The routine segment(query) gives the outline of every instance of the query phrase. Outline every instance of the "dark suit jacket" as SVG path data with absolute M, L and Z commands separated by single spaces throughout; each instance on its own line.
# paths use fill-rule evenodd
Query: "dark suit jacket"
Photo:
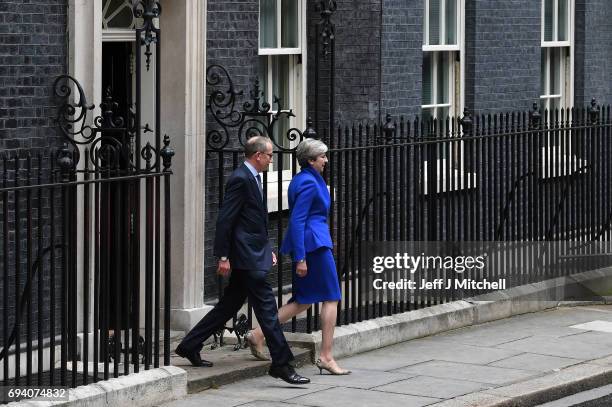
M 224 199 L 217 218 L 214 251 L 216 257 L 228 256 L 232 269 L 261 270 L 269 270 L 272 266 L 272 253 L 268 238 L 268 217 L 266 204 L 259 191 L 257 182 L 244 162 L 231 174 L 226 184 Z

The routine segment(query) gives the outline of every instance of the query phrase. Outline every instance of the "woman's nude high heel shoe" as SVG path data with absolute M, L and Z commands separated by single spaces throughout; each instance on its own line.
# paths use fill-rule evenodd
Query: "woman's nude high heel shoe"
M 323 370 L 329 371 L 328 372 L 332 375 L 347 375 L 352 374 L 350 370 L 341 369 L 337 370 L 331 367 L 331 366 L 319 359 L 315 362 L 315 364 L 319 369 L 321 375 Z
M 269 361 L 270 359 L 265 354 L 258 350 L 256 344 L 253 340 L 252 331 L 249 331 L 246 336 L 245 338 L 249 346 L 250 351 L 253 356 L 257 359 L 263 361 Z

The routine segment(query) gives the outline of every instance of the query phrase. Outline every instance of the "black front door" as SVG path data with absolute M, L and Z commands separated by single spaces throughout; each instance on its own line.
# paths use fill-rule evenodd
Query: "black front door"
M 138 311 L 138 307 L 133 307 L 134 296 L 126 291 L 134 277 L 134 268 L 131 262 L 130 249 L 134 231 L 129 227 L 133 213 L 134 194 L 128 183 L 108 183 L 101 187 L 100 195 L 101 201 L 100 225 L 101 253 L 100 263 L 102 272 L 100 285 L 104 293 L 101 297 L 101 316 L 111 332 L 118 331 L 129 326 L 128 319 L 129 309 Z M 112 108 L 115 118 L 120 117 L 123 121 L 116 121 L 121 130 L 103 133 L 100 147 L 103 152 L 101 161 L 110 168 L 107 176 L 112 177 L 129 175 L 132 171 L 129 165 L 129 156 L 132 151 L 133 129 L 133 42 L 104 42 L 102 50 L 102 101 L 110 94 L 114 103 Z

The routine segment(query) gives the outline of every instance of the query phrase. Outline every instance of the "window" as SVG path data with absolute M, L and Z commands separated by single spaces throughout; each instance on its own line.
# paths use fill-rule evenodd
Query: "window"
M 275 97 L 280 98 L 283 109 L 292 109 L 295 117 L 283 118 L 275 125 L 275 139 L 279 145 L 288 148 L 298 141 L 290 142 L 286 135 L 290 128 L 305 128 L 305 90 L 306 34 L 305 30 L 306 0 L 260 0 L 259 19 L 259 80 L 265 101 L 270 104 L 272 112 L 276 113 L 278 106 L 274 102 Z M 284 191 L 291 178 L 292 163 L 289 154 L 283 154 L 282 169 L 278 153 L 274 158 L 271 170 L 267 175 L 268 185 L 268 211 L 276 211 L 278 191 L 278 177 L 282 175 Z M 285 202 L 282 207 L 287 208 Z M 282 200 L 286 202 L 284 195 Z
M 556 110 L 572 108 L 573 95 L 573 35 L 574 13 L 574 0 L 542 0 L 541 15 L 542 24 L 541 37 L 541 108 L 546 119 L 551 123 L 555 121 L 557 116 L 561 121 L 560 111 L 557 115 Z M 559 131 L 558 133 L 550 132 L 546 135 L 545 144 L 541 151 L 542 163 L 541 178 L 569 175 L 586 164 L 586 160 L 576 155 L 572 141 L 572 134 L 568 131 Z M 566 114 L 563 119 L 568 120 Z
M 104 0 L 102 8 L 102 25 L 103 29 L 110 29 L 114 28 L 127 29 L 135 29 L 137 22 L 133 15 L 133 7 L 132 0 Z
M 424 0 L 422 87 L 422 119 L 426 124 L 431 119 L 444 120 L 448 117 L 456 117 L 462 112 L 463 100 L 463 91 L 461 87 L 463 80 L 463 66 L 464 0 Z M 440 151 L 435 164 L 437 181 L 437 193 L 477 187 L 475 173 L 467 171 L 464 158 L 464 142 L 449 144 Z M 427 185 L 427 178 L 428 162 L 423 162 L 424 185 Z M 428 194 L 426 186 L 423 193 Z M 448 187 L 448 182 L 454 186 Z
M 432 118 L 444 119 L 448 116 L 455 116 L 461 111 L 462 99 L 461 86 L 461 57 L 463 46 L 463 0 L 425 0 L 423 36 L 422 94 L 422 109 L 423 121 Z
M 552 112 L 556 109 L 569 108 L 572 104 L 572 40 L 573 6 L 573 0 L 542 0 L 541 67 L 541 106 L 542 110 L 546 109 Z

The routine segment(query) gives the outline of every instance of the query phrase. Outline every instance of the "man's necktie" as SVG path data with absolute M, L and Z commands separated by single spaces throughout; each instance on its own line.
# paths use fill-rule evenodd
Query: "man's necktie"
M 263 187 L 261 177 L 262 176 L 258 173 L 256 177 L 259 189 L 259 190 L 263 201 Z

